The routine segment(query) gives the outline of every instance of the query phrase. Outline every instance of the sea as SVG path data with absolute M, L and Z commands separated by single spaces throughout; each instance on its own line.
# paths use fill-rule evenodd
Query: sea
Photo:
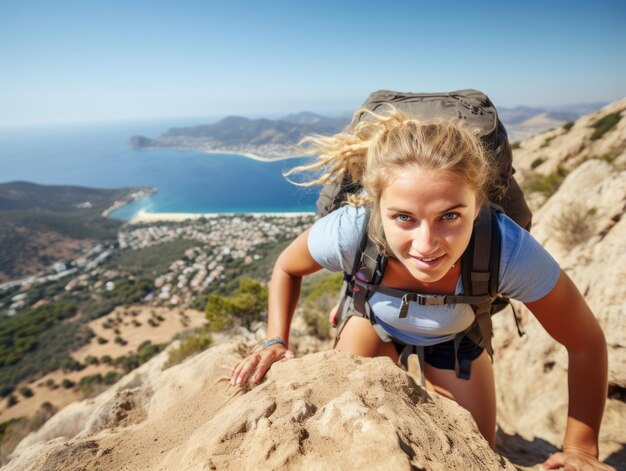
M 244 156 L 229 154 L 209 154 L 169 149 L 133 149 L 127 143 L 133 134 L 156 138 L 170 127 L 209 123 L 197 119 L 180 119 L 119 122 L 0 127 L 0 183 L 23 181 L 52 185 L 73 185 L 98 188 L 154 187 L 157 192 L 127 205 L 111 213 L 110 217 L 129 221 L 142 210 L 149 213 L 286 213 L 314 211 L 319 187 L 301 187 L 290 182 L 282 175 L 286 170 L 310 161 L 310 157 L 305 157 L 266 162 L 258 161 Z

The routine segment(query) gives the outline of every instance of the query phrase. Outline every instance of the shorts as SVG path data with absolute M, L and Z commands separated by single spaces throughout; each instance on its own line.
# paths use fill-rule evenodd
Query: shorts
M 424 362 L 436 368 L 451 370 L 455 370 L 454 345 L 454 340 L 450 340 L 436 345 L 424 347 Z M 459 363 L 463 363 L 463 359 L 471 362 L 480 356 L 485 349 L 480 347 L 473 342 L 466 336 L 464 336 L 458 348 L 458 355 Z M 393 342 L 397 352 L 401 355 L 405 345 L 395 342 Z

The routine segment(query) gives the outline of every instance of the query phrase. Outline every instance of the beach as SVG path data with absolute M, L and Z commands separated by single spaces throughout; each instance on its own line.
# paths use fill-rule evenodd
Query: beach
M 241 216 L 264 217 L 298 217 L 315 214 L 312 212 L 262 212 L 240 213 L 221 213 L 217 212 L 213 213 L 151 213 L 141 209 L 129 222 L 129 224 L 140 224 L 158 222 L 181 222 L 189 220 L 196 220 L 202 218 L 211 218 L 227 216 Z

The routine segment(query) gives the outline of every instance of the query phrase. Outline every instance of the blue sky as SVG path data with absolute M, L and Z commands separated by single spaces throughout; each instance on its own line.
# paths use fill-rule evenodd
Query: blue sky
M 554 0 L 514 2 L 478 1 L 315 1 L 157 1 L 36 1 L 0 0 L 0 125 L 171 117 L 243 115 L 248 116 L 272 116 L 305 110 L 329 114 L 354 110 L 371 91 L 382 88 L 411 91 L 441 91 L 476 87 L 486 92 L 498 106 L 530 105 L 535 106 L 610 101 L 626 96 L 626 1 L 568 1 Z

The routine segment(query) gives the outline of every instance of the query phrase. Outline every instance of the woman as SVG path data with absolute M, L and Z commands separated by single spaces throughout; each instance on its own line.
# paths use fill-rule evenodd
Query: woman
M 350 272 L 366 224 L 371 239 L 388 258 L 381 285 L 402 290 L 436 294 L 459 294 L 463 292 L 460 259 L 470 241 L 474 222 L 492 182 L 489 163 L 477 137 L 461 125 L 443 121 L 419 122 L 395 111 L 383 116 L 367 112 L 371 118 L 357 124 L 353 129 L 330 138 L 319 137 L 310 139 L 320 157 L 317 163 L 294 171 L 324 169 L 325 173 L 311 184 L 340 179 L 347 172 L 364 187 L 363 193 L 353 198 L 350 204 L 319 220 L 285 249 L 275 264 L 269 292 L 268 330 L 269 340 L 234 368 L 231 385 L 242 385 L 250 379 L 258 383 L 275 361 L 294 357 L 288 349 L 290 323 L 298 300 L 302 277 L 324 268 L 336 271 Z M 503 214 L 498 214 L 501 236 L 500 276 L 498 290 L 504 296 L 524 302 L 551 336 L 568 348 L 570 405 L 562 453 L 554 454 L 544 465 L 552 468 L 567 464 L 572 469 L 612 469 L 598 462 L 598 435 L 607 389 L 607 354 L 603 333 L 579 291 L 550 255 L 525 231 Z M 454 372 L 455 354 L 451 344 L 456 334 L 472 324 L 474 316 L 469 305 L 421 306 L 411 302 L 407 317 L 398 316 L 400 299 L 377 292 L 368 300 L 372 319 L 351 316 L 342 329 L 336 349 L 363 356 L 387 356 L 397 363 L 399 350 L 389 337 L 401 343 L 426 347 L 425 374 L 429 388 L 454 400 L 470 411 L 483 435 L 493 448 L 495 441 L 495 397 L 492 365 L 486 352 L 466 338 L 459 349 L 459 359 L 470 361 L 472 374 L 468 380 L 457 377 Z M 375 321 L 388 334 L 382 339 L 371 325 Z

